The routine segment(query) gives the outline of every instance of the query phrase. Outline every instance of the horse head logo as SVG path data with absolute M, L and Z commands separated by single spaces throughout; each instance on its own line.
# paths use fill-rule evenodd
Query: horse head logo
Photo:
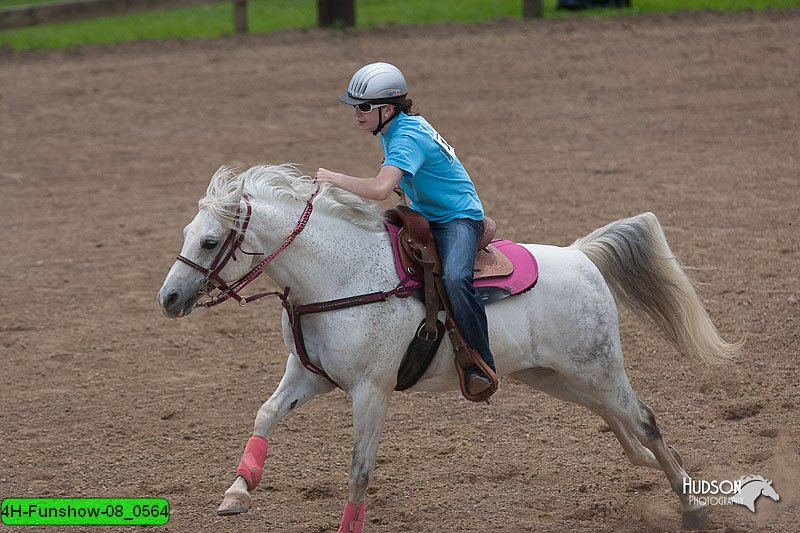
M 741 488 L 737 494 L 731 496 L 731 502 L 745 506 L 752 512 L 755 512 L 755 502 L 758 497 L 762 495 L 766 496 L 777 502 L 781 498 L 773 487 L 772 482 L 759 475 L 742 477 L 739 481 Z

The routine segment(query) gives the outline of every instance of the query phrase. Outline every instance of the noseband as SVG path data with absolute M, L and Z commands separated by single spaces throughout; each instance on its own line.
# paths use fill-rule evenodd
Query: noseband
M 241 204 L 237 209 L 234 226 L 230 231 L 220 250 L 208 268 L 202 266 L 179 254 L 177 260 L 205 274 L 206 277 L 198 293 L 209 295 L 210 300 L 195 303 L 195 307 L 210 308 L 232 298 L 236 300 L 240 306 L 245 306 L 250 302 L 271 295 L 284 295 L 276 291 L 260 293 L 246 297 L 239 296 L 239 292 L 261 274 L 266 266 L 291 244 L 295 237 L 301 233 L 307 224 L 313 209 L 313 202 L 319 191 L 319 185 L 307 201 L 306 206 L 297 224 L 294 229 L 279 248 L 231 285 L 227 284 L 222 278 L 220 274 L 230 260 L 237 261 L 236 254 L 237 250 L 246 255 L 265 255 L 261 253 L 247 252 L 241 249 L 252 214 L 252 206 L 249 198 L 246 194 L 242 196 L 245 206 L 245 212 L 240 231 L 236 229 L 241 217 Z M 215 295 L 210 294 L 215 288 L 220 292 Z

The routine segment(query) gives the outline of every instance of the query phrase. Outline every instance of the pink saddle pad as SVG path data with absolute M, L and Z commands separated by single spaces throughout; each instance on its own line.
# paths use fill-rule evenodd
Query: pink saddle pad
M 512 262 L 514 269 L 509 276 L 479 279 L 474 283 L 485 303 L 490 303 L 506 297 L 515 295 L 530 289 L 534 286 L 538 278 L 538 265 L 535 258 L 528 249 L 514 242 L 503 239 L 496 239 L 491 243 Z M 396 269 L 399 280 L 405 280 L 404 285 L 410 291 L 421 292 L 423 284 L 410 278 L 404 271 L 401 263 L 397 237 L 400 228 L 392 224 L 385 223 L 391 238 L 392 247 Z

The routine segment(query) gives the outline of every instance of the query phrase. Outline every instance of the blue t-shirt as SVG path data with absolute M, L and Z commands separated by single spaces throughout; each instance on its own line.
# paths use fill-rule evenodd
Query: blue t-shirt
M 403 170 L 403 176 L 399 182 L 400 187 L 410 199 L 410 207 L 424 215 L 429 220 L 435 222 L 446 222 L 459 218 L 482 220 L 484 216 L 483 208 L 471 178 L 456 155 L 454 150 L 435 130 L 425 119 L 419 116 L 410 116 L 401 112 L 390 124 L 385 134 L 380 134 L 384 157 L 383 165 L 390 165 Z

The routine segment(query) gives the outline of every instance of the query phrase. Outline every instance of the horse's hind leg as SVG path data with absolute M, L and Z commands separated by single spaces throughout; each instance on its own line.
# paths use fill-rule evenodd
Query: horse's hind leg
M 243 513 L 249 510 L 251 503 L 250 491 L 254 490 L 260 481 L 262 469 L 267 453 L 269 435 L 277 423 L 289 412 L 319 394 L 323 394 L 332 390 L 334 386 L 323 378 L 306 370 L 295 357 L 290 355 L 284 375 L 278 387 L 268 400 L 261 406 L 255 419 L 253 436 L 249 439 L 242 458 L 237 469 L 237 477 L 233 484 L 226 490 L 224 498 L 217 512 L 221 515 L 231 515 Z
M 532 387 L 558 399 L 586 407 L 603 418 L 614 433 L 621 445 L 629 461 L 636 466 L 642 466 L 661 470 L 661 467 L 652 452 L 641 444 L 634 434 L 627 429 L 626 425 L 619 421 L 606 406 L 587 393 L 581 391 L 564 378 L 561 374 L 549 369 L 530 369 L 511 375 L 512 378 L 518 379 Z
M 685 481 L 691 479 L 689 475 L 682 467 L 680 457 L 669 447 L 665 443 L 660 430 L 657 425 L 653 411 L 645 404 L 638 399 L 629 411 L 630 416 L 625 419 L 629 429 L 633 432 L 642 444 L 652 451 L 665 473 L 673 490 L 680 497 L 682 510 L 682 528 L 687 529 L 702 529 L 705 525 L 708 515 L 707 506 L 696 501 L 692 501 L 690 495 L 685 493 L 684 486 Z
M 628 429 L 627 425 L 598 403 L 598 410 L 593 409 L 607 422 L 622 446 L 630 462 L 635 466 L 647 467 L 659 470 L 663 470 L 660 464 L 652 452 L 639 441 L 635 434 Z M 669 445 L 667 447 L 670 453 L 680 466 L 682 464 L 682 459 L 676 449 Z
M 688 495 L 684 494 L 683 480 L 690 478 L 682 467 L 679 453 L 665 444 L 651 409 L 637 399 L 623 371 L 607 374 L 605 382 L 608 387 L 602 390 L 580 385 L 551 370 L 543 369 L 530 369 L 511 376 L 557 398 L 584 406 L 600 415 L 609 425 L 617 437 L 631 462 L 635 465 L 661 469 L 665 472 L 672 488 L 681 500 L 684 529 L 701 529 L 707 518 L 706 506 L 691 502 Z
M 691 476 L 682 468 L 680 455 L 673 449 L 667 446 L 657 425 L 653 411 L 645 404 L 639 400 L 631 387 L 622 367 L 615 371 L 611 371 L 605 375 L 603 388 L 587 388 L 582 390 L 594 397 L 596 401 L 604 406 L 622 427 L 621 433 L 634 436 L 639 443 L 649 450 L 667 477 L 671 487 L 678 496 L 681 502 L 683 525 L 684 529 L 702 529 L 707 519 L 707 507 L 691 498 L 684 490 L 684 480 L 689 480 Z

